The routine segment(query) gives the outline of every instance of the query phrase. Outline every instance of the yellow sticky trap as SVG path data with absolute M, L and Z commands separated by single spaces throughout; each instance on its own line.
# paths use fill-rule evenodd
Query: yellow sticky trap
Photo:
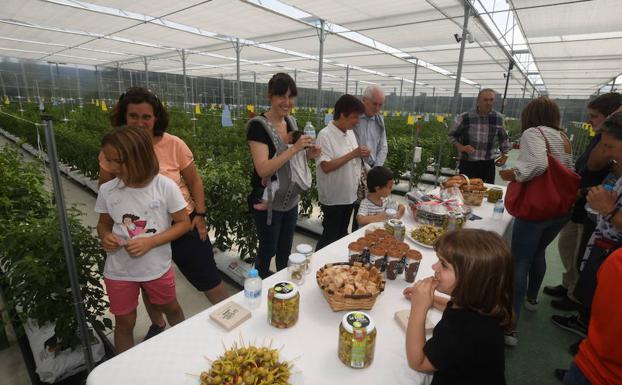
M 93 99 L 91 99 L 91 104 L 95 104 L 95 100 Z
M 104 100 L 102 100 L 101 103 L 101 107 L 102 111 L 107 112 L 108 110 L 108 109 Z
M 334 108 L 331 107 L 330 109 L 329 107 L 327 112 L 330 114 L 332 114 L 334 112 Z
M 199 104 L 195 104 L 195 108 L 194 111 L 196 115 L 200 115 L 201 113 L 200 105 Z
M 8 106 L 9 104 L 10 106 L 10 101 L 8 96 L 6 94 L 4 97 L 4 104 Z
M 248 104 L 247 106 L 247 110 L 251 112 L 255 112 L 255 106 L 252 104 Z
M 589 131 L 588 129 L 589 135 L 590 137 L 594 137 L 596 134 L 596 133 L 591 125 L 589 125 Z
M 444 116 L 442 115 L 437 115 L 437 121 L 441 123 L 444 122 Z
M 28 104 L 29 103 L 31 103 L 31 101 L 29 97 L 27 99 Z
M 294 106 L 291 111 L 292 114 L 295 114 L 296 113 L 296 109 Z
M 407 120 L 407 125 L 414 125 L 415 121 L 415 117 L 412 115 L 408 115 Z
M 97 98 L 95 101 L 95 105 L 99 107 L 100 105 L 99 101 Z
M 383 114 L 384 117 L 387 117 L 388 116 L 388 112 L 386 111 L 384 111 Z
M 415 118 L 416 121 L 418 121 L 422 120 L 422 115 L 416 115 Z

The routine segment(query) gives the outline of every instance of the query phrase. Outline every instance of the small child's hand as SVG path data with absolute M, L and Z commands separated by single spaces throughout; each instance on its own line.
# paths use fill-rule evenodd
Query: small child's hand
M 413 290 L 414 285 L 412 286 L 407 287 L 403 290 L 403 294 L 406 299 L 410 300 Z
M 410 296 L 411 300 L 411 305 L 413 308 L 427 311 L 433 305 L 434 297 L 434 293 L 438 283 L 433 277 L 429 277 L 415 283 L 412 288 L 412 291 Z
M 101 243 L 104 250 L 108 252 L 113 252 L 123 245 L 123 240 L 121 240 L 118 236 L 111 232 L 110 232 L 102 238 Z
M 143 255 L 154 247 L 150 238 L 135 238 L 130 240 L 129 240 L 125 246 L 126 251 L 133 257 L 139 257 Z

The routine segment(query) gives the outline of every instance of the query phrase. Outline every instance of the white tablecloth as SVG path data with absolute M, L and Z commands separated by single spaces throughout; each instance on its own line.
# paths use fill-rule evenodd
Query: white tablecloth
M 405 351 L 405 333 L 394 319 L 394 312 L 410 308 L 409 301 L 403 298 L 402 291 L 409 285 L 404 279 L 403 274 L 394 281 L 387 280 L 385 291 L 377 299 L 373 309 L 368 312 L 376 322 L 377 336 L 374 363 L 367 369 L 352 369 L 342 364 L 337 357 L 338 327 L 345 312 L 333 312 L 324 298 L 315 280 L 315 271 L 327 263 L 347 260 L 347 245 L 364 234 L 365 227 L 317 252 L 313 257 L 311 273 L 306 276 L 306 281 L 300 288 L 300 314 L 298 323 L 290 329 L 278 329 L 268 325 L 266 300 L 267 288 L 278 281 L 286 279 L 288 271 L 284 270 L 263 281 L 263 296 L 261 306 L 252 312 L 252 318 L 230 332 L 226 332 L 211 320 L 208 315 L 220 305 L 206 310 L 188 319 L 182 323 L 98 366 L 88 377 L 87 384 L 92 385 L 127 384 L 171 385 L 178 384 L 190 385 L 199 383 L 197 375 L 211 366 L 204 357 L 214 359 L 224 351 L 223 343 L 228 349 L 235 340 L 254 341 L 259 344 L 272 340 L 272 347 L 283 347 L 282 354 L 286 359 L 295 359 L 295 370 L 302 372 L 295 377 L 294 384 L 321 385 L 350 383 L 363 384 L 428 384 L 432 377 L 412 370 L 408 367 Z M 474 207 L 473 212 L 484 219 L 467 222 L 466 228 L 480 228 L 495 231 L 503 235 L 512 219 L 506 212 L 501 220 L 492 220 L 493 205 L 485 202 L 481 207 Z M 417 279 L 433 275 L 431 266 L 437 259 L 433 250 L 411 245 L 424 254 Z M 416 225 L 408 209 L 403 219 L 408 229 Z M 427 316 L 435 323 L 440 319 L 442 313 L 432 308 Z M 241 292 L 228 299 L 243 304 L 243 293 Z

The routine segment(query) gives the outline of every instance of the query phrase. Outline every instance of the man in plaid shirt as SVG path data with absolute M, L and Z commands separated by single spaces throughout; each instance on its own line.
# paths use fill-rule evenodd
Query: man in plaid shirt
M 506 163 L 508 152 L 511 148 L 508 136 L 504 126 L 504 116 L 493 109 L 495 94 L 494 90 L 486 88 L 479 91 L 476 109 L 460 114 L 456 119 L 452 128 L 449 133 L 449 142 L 454 145 L 460 154 L 460 162 L 459 167 L 460 173 L 464 174 L 471 178 L 480 178 L 486 183 L 494 183 L 495 177 L 495 165 L 500 166 Z M 497 148 L 502 152 L 495 164 L 495 157 L 498 153 Z

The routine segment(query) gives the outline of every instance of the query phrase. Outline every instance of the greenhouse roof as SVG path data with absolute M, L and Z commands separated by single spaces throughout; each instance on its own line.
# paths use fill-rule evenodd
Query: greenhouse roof
M 182 57 L 186 57 L 186 73 L 191 76 L 221 76 L 236 79 L 236 53 L 240 55 L 240 79 L 264 82 L 276 71 L 295 72 L 301 87 L 318 87 L 320 31 L 325 30 L 322 84 L 324 89 L 345 90 L 347 77 L 349 89 L 375 83 L 392 92 L 411 95 L 417 66 L 416 92 L 453 95 L 458 63 L 465 9 L 463 0 L 394 0 L 383 2 L 364 0 L 179 0 L 174 2 L 161 0 L 5 0 L 0 18 L 0 56 L 39 61 L 130 69 L 182 74 Z M 472 95 L 485 86 L 503 93 L 510 60 L 514 62 L 508 85 L 508 94 L 516 96 L 534 89 L 558 97 L 586 97 L 600 90 L 609 91 L 614 80 L 621 75 L 622 33 L 618 18 L 622 11 L 622 1 L 616 0 L 471 0 L 460 88 L 461 94 Z

